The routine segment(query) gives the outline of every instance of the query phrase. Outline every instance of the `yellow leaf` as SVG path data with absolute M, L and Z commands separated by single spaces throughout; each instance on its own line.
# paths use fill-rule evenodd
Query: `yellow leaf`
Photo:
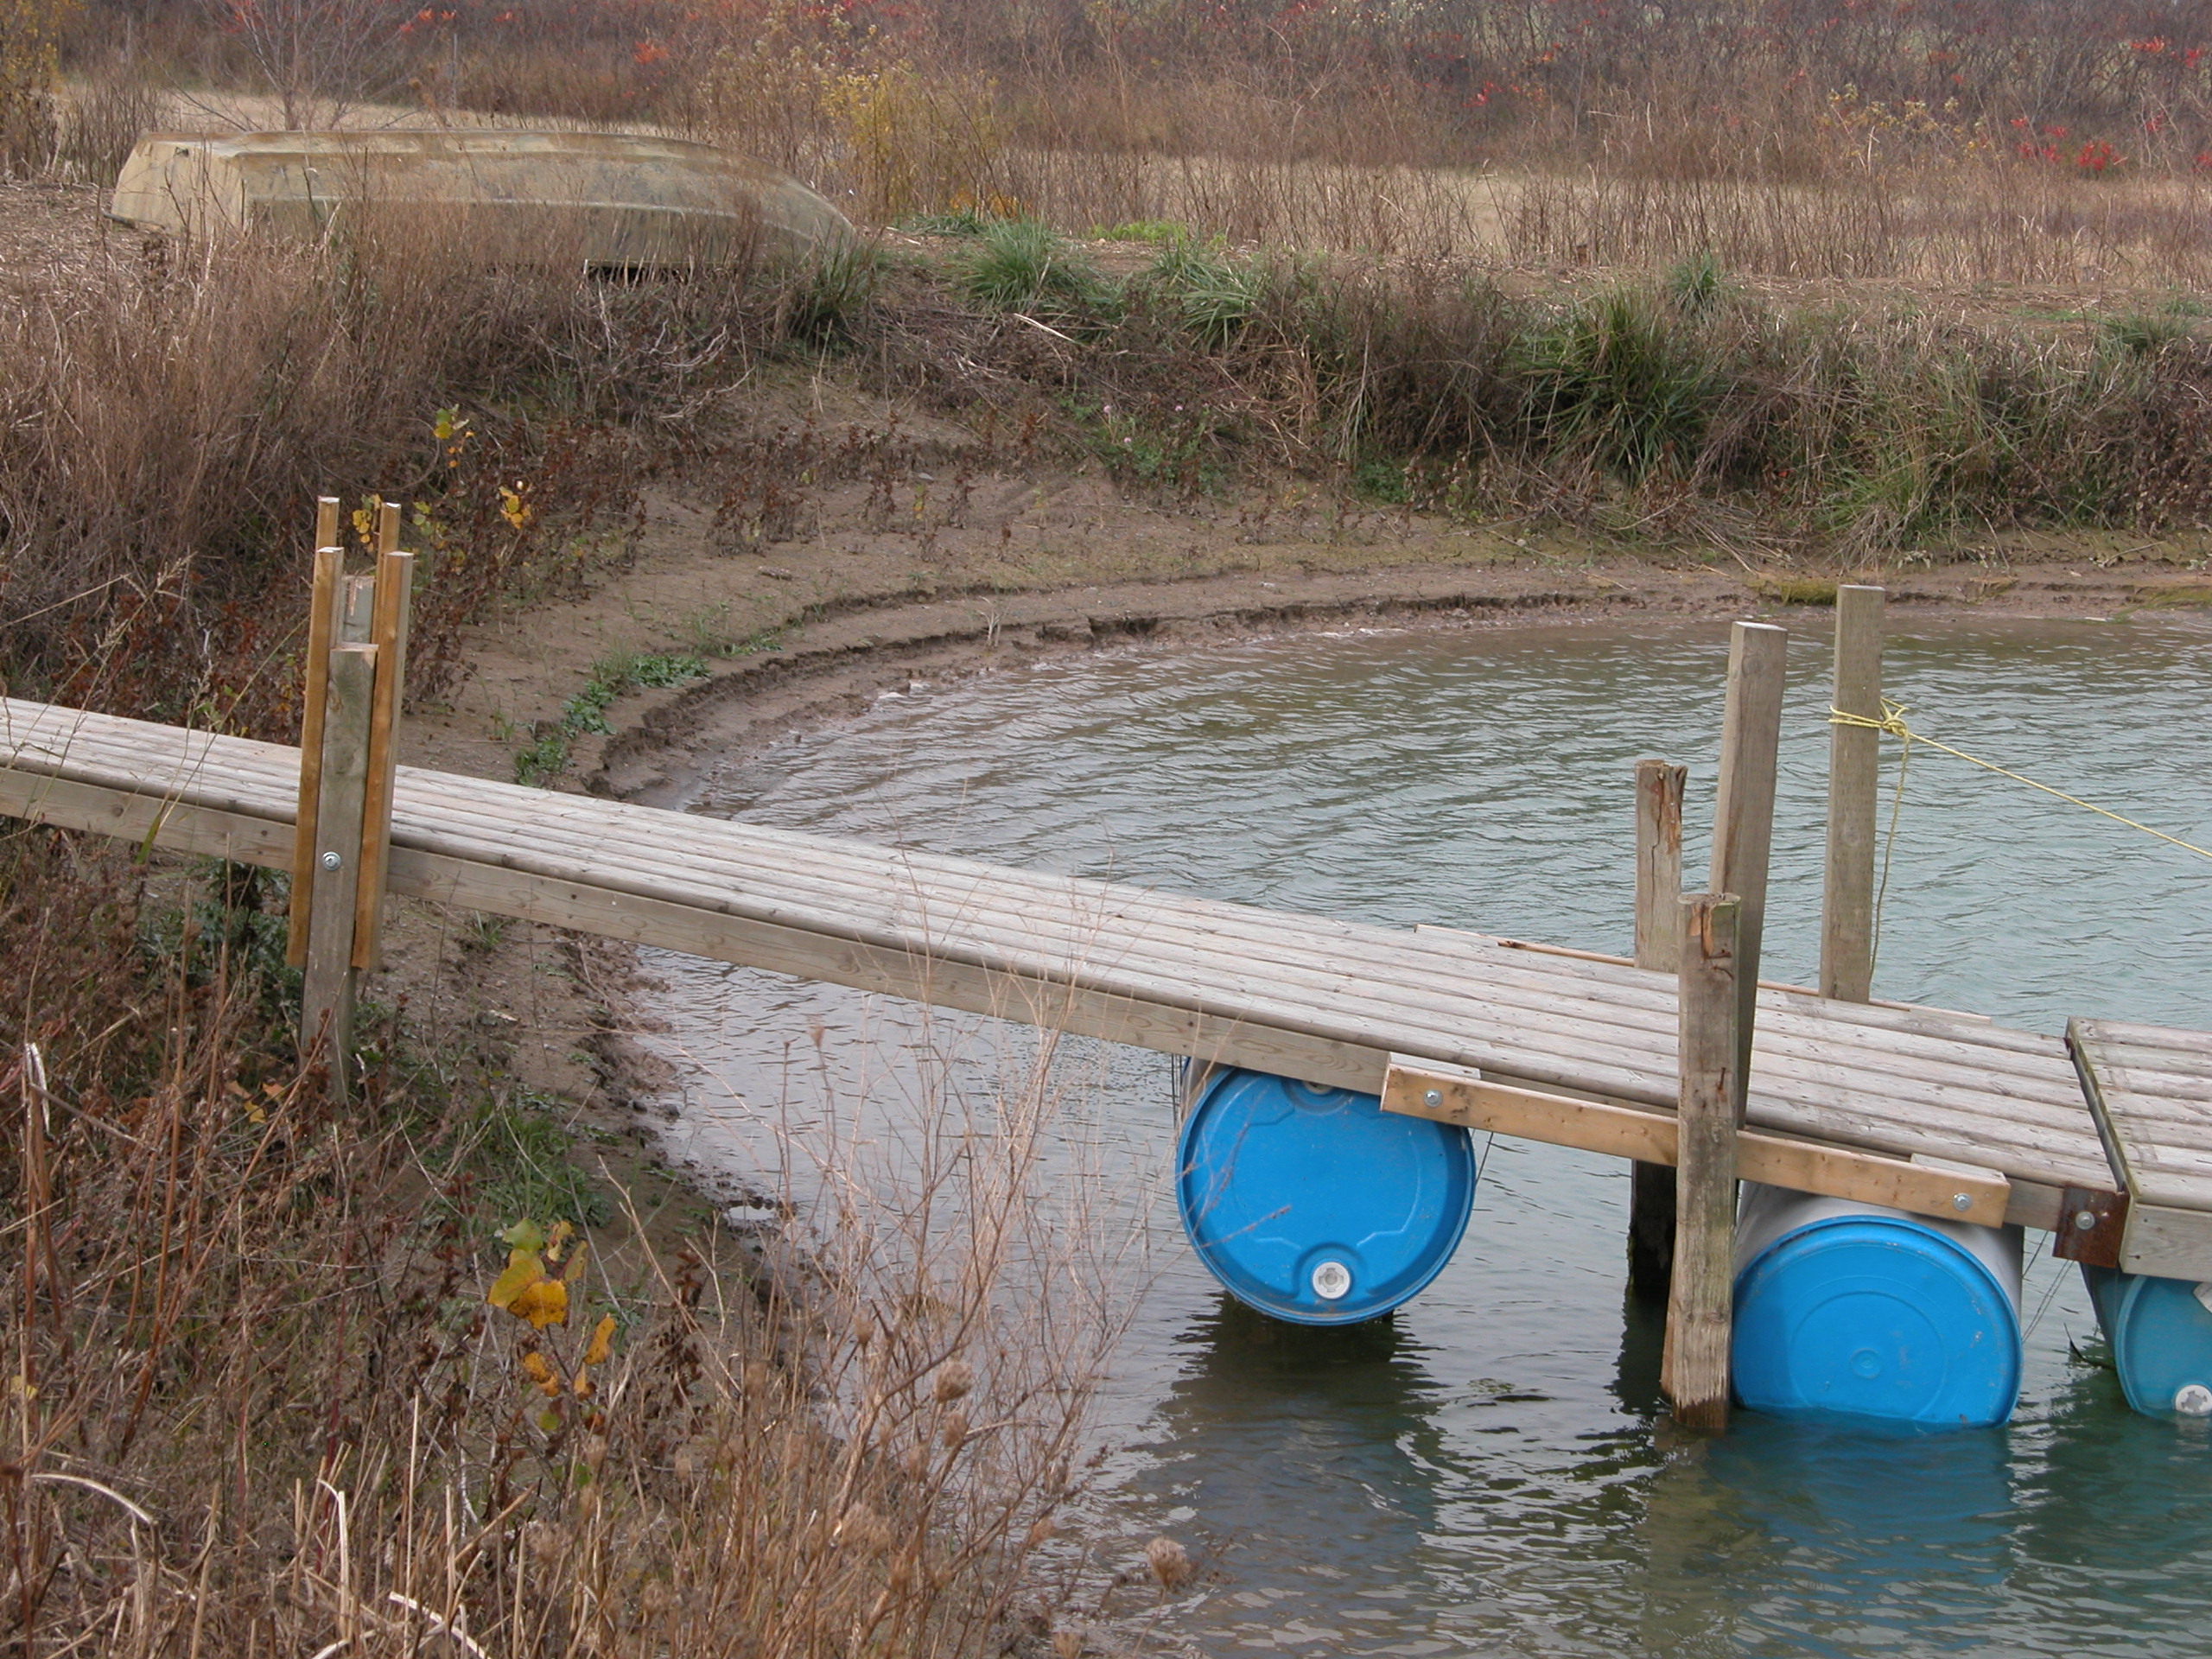
M 574 1282 L 581 1274 L 586 1257 L 588 1244 L 583 1241 L 579 1241 L 569 1260 L 563 1276 L 564 1281 Z
M 580 1364 L 572 1380 L 572 1389 L 576 1398 L 581 1401 L 588 1399 L 593 1392 L 593 1386 L 589 1381 L 588 1366 Z
M 521 1362 L 524 1370 L 536 1385 L 549 1397 L 556 1397 L 559 1392 L 561 1385 L 558 1373 L 543 1356 L 533 1351 L 525 1354 Z
M 525 1290 L 545 1278 L 542 1262 L 534 1252 L 520 1249 L 511 1252 L 509 1265 L 486 1294 L 489 1305 L 513 1313 L 515 1301 Z
M 616 1331 L 616 1320 L 612 1314 L 603 1316 L 595 1326 L 583 1357 L 584 1363 L 594 1365 L 605 1363 L 610 1356 L 612 1342 Z
M 566 1323 L 568 1298 L 566 1287 L 558 1281 L 542 1278 L 521 1291 L 508 1305 L 506 1310 L 518 1319 L 525 1320 L 535 1329 L 542 1330 L 548 1325 Z

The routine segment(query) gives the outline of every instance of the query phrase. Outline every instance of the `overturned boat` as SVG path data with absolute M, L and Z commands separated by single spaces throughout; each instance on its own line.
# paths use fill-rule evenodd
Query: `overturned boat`
M 829 200 L 789 175 L 714 146 L 656 136 L 489 129 L 391 129 L 355 131 L 151 134 L 139 140 L 119 173 L 109 217 L 148 231 L 193 237 L 249 231 L 305 239 L 320 238 L 352 217 L 461 219 L 474 243 L 491 253 L 552 257 L 599 267 L 632 269 L 820 251 L 852 235 L 852 226 Z

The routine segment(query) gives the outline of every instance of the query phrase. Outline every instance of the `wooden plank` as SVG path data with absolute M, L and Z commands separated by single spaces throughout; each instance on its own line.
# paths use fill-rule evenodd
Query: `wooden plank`
M 1786 663 L 1787 632 L 1773 625 L 1738 622 L 1732 626 L 1708 887 L 1712 893 L 1734 895 L 1738 907 L 1729 967 L 1738 1000 L 1735 1027 L 1738 1052 L 1731 1077 L 1737 1093 L 1736 1112 L 1742 1116 L 1751 1073 L 1753 1038 L 1758 1010 L 1758 983 L 1768 879 Z
M 1672 1167 L 1677 1154 L 1677 1122 L 1671 1115 L 1639 1109 L 1581 1101 L 1478 1079 L 1454 1077 L 1402 1055 L 1392 1057 L 1382 1097 L 1384 1110 L 1464 1125 L 1471 1128 Z M 2009 1211 L 2012 1185 L 2001 1173 L 1922 1164 L 1744 1129 L 1736 1138 L 1736 1169 L 1740 1179 L 1974 1224 L 2001 1225 Z
M 2008 1147 L 2023 1138 L 2001 1117 L 2011 1109 L 2004 1102 L 1987 1102 L 1970 1095 L 1959 1095 L 1969 1109 L 1953 1114 L 1939 1102 L 1916 1102 L 1901 1121 L 1883 1122 L 1883 1114 L 1898 1110 L 1883 1094 L 1860 1088 L 1823 1103 L 1813 1095 L 1761 1101 L 1761 1121 L 1766 1127 L 1841 1139 L 1873 1148 L 1906 1154 L 1968 1143 L 1985 1133 L 1995 1133 Z M 2035 1129 L 2016 1147 L 2010 1171 L 2022 1178 L 2047 1173 L 2055 1181 L 2101 1181 L 2101 1152 L 2094 1143 L 2078 1103 L 2069 1106 L 2073 1131 L 2057 1122 L 2055 1142 Z M 219 739 L 226 749 L 218 766 L 208 766 L 208 779 L 217 779 L 232 792 L 233 775 L 258 762 L 256 757 L 281 757 L 284 750 Z M 1520 1075 L 1510 1062 L 1514 1055 L 1468 1055 L 1463 1044 L 1452 1043 L 1433 1048 L 1431 1058 L 1488 1060 L 1497 1075 Z M 1553 1068 L 1553 1074 L 1521 1079 L 1555 1089 L 1571 1089 L 1606 1081 L 1588 1073 L 1588 1068 Z M 699 827 L 715 834 L 753 834 L 747 827 L 702 823 Z M 666 815 L 626 810 L 658 828 L 666 826 Z M 606 856 L 621 856 L 621 839 L 618 836 L 601 847 Z M 1401 1021 L 1397 1044 L 1403 1047 L 1416 1033 L 1406 1033 Z M 1672 1103 L 1670 1090 L 1662 1090 L 1651 1103 Z M 804 838 L 785 838 L 788 846 L 817 845 Z M 544 801 L 544 796 L 529 791 L 512 791 L 533 801 Z M 1253 1008 L 1243 1007 L 1238 1018 L 1255 1019 Z M 934 937 L 924 932 L 919 940 L 926 947 Z M 1136 907 L 1135 918 L 1149 915 L 1144 907 Z M 1365 1047 L 1375 1043 L 1377 1033 L 1365 1037 Z M 1148 893 L 1137 893 L 1137 900 L 1151 901 Z M 605 805 L 582 800 L 582 808 Z M 1599 1093 L 1620 1093 L 1616 1087 Z M 194 739 L 196 744 L 213 739 Z
M 1266 912 L 1137 889 L 986 867 L 400 768 L 396 831 L 588 887 L 614 881 L 681 909 L 749 910 L 758 919 L 981 967 L 1017 979 L 1078 979 L 1085 989 L 1157 1009 L 1161 1020 L 1212 1020 L 1357 1060 L 1334 1071 L 1284 1063 L 1271 1069 L 1373 1089 L 1392 1048 L 1442 1063 L 1477 1064 L 1503 1080 L 1670 1108 L 1674 1081 L 1664 1074 L 1675 1000 L 1662 976 L 1618 966 L 1554 963 L 1462 939 Z M 2099 1184 L 2112 1179 L 2061 1048 L 2054 1040 L 1959 1021 L 1771 996 L 1763 999 L 1758 1126 L 1901 1155 L 1987 1145 L 2018 1186 Z M 0 752 L 56 779 L 126 775 L 138 789 L 158 779 L 156 806 L 128 795 L 135 840 L 210 811 L 292 815 L 296 750 L 28 704 L 0 702 Z M 260 830 L 208 818 L 201 829 L 251 856 Z M 122 814 L 85 801 L 87 822 L 121 823 Z
M 1745 1093 L 1737 1073 L 1745 1052 L 1737 1028 L 1743 1005 L 1736 982 L 1740 905 L 1733 894 L 1700 894 L 1681 899 L 1680 1102 L 1676 1137 L 1677 1218 L 1662 1372 L 1662 1387 L 1680 1422 L 1694 1428 L 1725 1427 L 1730 1403 L 1733 1231 L 1737 1199 L 1737 1144 L 1742 1128 Z
M 1245 1066 L 1378 1094 L 1388 1070 L 1389 1052 L 1154 1005 L 1084 987 L 1032 979 L 743 918 L 395 846 L 391 868 L 391 891 L 477 911 L 525 919 L 990 1016 L 1039 1024 L 1220 1064 Z
M 296 836 L 291 823 L 238 814 L 0 767 L 0 814 L 60 828 L 101 833 L 143 848 L 156 847 L 192 856 L 213 857 L 274 868 L 290 868 Z
M 1471 1008 L 1465 1000 L 1446 999 L 1438 1006 L 1450 1016 L 1446 1023 L 1457 1023 L 1465 1019 Z M 1572 1046 L 1580 1042 L 1589 1034 L 1586 1027 L 1572 1022 L 1558 1027 L 1562 1046 Z M 2059 1088 L 2045 1090 L 2039 1085 L 2033 1092 L 2047 1099 L 2063 1093 L 2069 1102 L 2068 1110 L 2077 1110 L 2069 1104 L 2073 1096 L 2070 1083 L 2066 1083 L 2061 1071 Z M 1663 1033 L 1647 1033 L 1649 1057 L 1643 1064 L 1656 1064 L 1662 1054 Z M 619 836 L 601 837 L 599 846 L 610 855 L 626 855 Z M 681 849 L 676 855 L 680 864 L 689 867 L 699 863 L 700 860 L 692 849 Z M 1878 1069 L 1891 1063 L 1878 1054 L 1855 1058 L 1854 1062 Z M 1352 983 L 1340 974 L 1327 982 L 1325 988 L 1334 992 L 1346 989 Z M 1916 1038 L 1911 1042 L 1924 1042 L 1939 1052 L 1958 1053 L 1956 1046 Z M 1969 1079 L 1976 1077 L 1980 1070 L 1980 1057 L 1975 1057 L 1976 1064 L 1968 1066 L 1958 1075 Z M 934 907 L 941 910 L 946 907 L 934 894 L 928 894 L 921 901 L 924 907 Z M 1098 925 L 1086 918 L 1081 925 L 1086 932 L 1095 936 L 1101 932 Z M 1651 1091 L 1656 1099 L 1667 1098 L 1667 1090 L 1656 1078 Z M 1646 1024 L 1656 1024 L 1666 1017 L 1655 1009 Z M 639 851 L 635 855 L 640 861 L 646 855 Z M 728 830 L 733 826 L 707 826 Z M 1394 1000 L 1401 994 L 1393 992 L 1390 1000 Z M 1378 969 L 1376 976 L 1379 982 L 1382 976 Z M 1406 994 L 1419 998 L 1419 993 Z M 1851 1033 L 1840 1033 L 1847 1039 Z M 1184 965 L 1179 958 L 1179 968 Z
M 375 578 L 372 633 L 378 653 L 376 682 L 373 691 L 363 827 L 362 868 L 357 890 L 353 938 L 353 966 L 366 972 L 378 965 L 396 779 L 397 736 L 404 690 L 414 572 L 412 555 L 381 547 Z M 380 538 L 397 539 L 398 511 L 396 504 L 385 503 Z
M 1672 974 L 1676 970 L 1680 944 L 1679 902 L 1681 877 L 1682 805 L 1687 768 L 1649 757 L 1638 761 L 1636 770 L 1634 966 L 1656 974 Z
M 1675 973 L 1680 953 L 1679 901 L 1681 855 L 1681 811 L 1686 769 L 1654 757 L 1639 760 L 1636 770 L 1634 965 L 1654 974 Z M 1631 1166 L 1630 1215 L 1626 1243 L 1629 1284 L 1640 1295 L 1657 1297 L 1667 1294 L 1674 1253 L 1677 1192 L 1671 1157 L 1664 1160 L 1637 1160 Z
M 2212 1281 L 2212 1212 L 2200 1208 L 2178 1208 L 2145 1202 L 2138 1198 L 2130 1205 L 2121 1244 L 2120 1263 L 2125 1271 L 2149 1275 L 2199 1281 Z
M 315 923 L 309 936 L 299 1038 L 303 1064 L 325 1063 L 333 1098 L 342 1103 L 348 1094 L 356 975 L 352 963 L 354 894 L 361 849 L 361 824 L 377 652 L 372 645 L 339 645 L 330 653 L 329 688 L 314 873 Z
M 295 969 L 305 966 L 312 909 L 314 830 L 317 815 L 327 684 L 328 655 L 336 623 L 339 584 L 342 575 L 342 551 L 334 545 L 337 505 L 334 498 L 322 498 L 318 504 L 317 544 L 314 553 L 308 629 L 303 665 L 302 730 L 295 820 L 296 829 L 289 899 L 287 963 Z
M 1657 1104 L 1673 1103 L 1662 1033 L 1630 1048 L 1533 1002 L 1508 1013 L 1479 998 L 1370 982 L 1336 969 L 1267 963 L 1264 972 L 1234 958 L 1206 977 L 1187 952 L 1159 937 L 1173 930 L 1148 926 L 1125 938 L 1084 906 L 1073 920 L 1054 921 L 1052 891 L 1033 894 L 1019 922 L 986 925 L 963 896 L 881 889 L 871 895 L 802 872 L 758 868 L 749 871 L 740 901 L 775 920 L 802 916 L 815 926 L 870 937 L 899 946 L 1011 961 L 1058 930 L 1065 960 L 1132 989 L 1173 982 L 1179 992 L 1198 986 L 1217 1003 L 1233 1001 L 1235 1015 L 1287 1022 L 1325 1019 L 1327 1034 L 1371 1046 L 1406 1043 L 1408 1032 L 1427 1032 L 1452 1059 L 1543 1082 L 1591 1087 Z M 695 843 L 669 852 L 604 836 L 588 858 L 589 865 L 620 864 L 621 870 L 603 878 L 649 897 L 721 894 L 721 883 L 702 881 L 707 861 Z M 2061 1069 L 2038 1103 L 1986 1082 L 1981 1067 L 1967 1065 L 1956 1072 L 1957 1082 L 1915 1089 L 1920 1105 L 1931 1111 L 1974 1107 L 1991 1091 L 2006 1094 L 2005 1115 L 2083 1128 L 2078 1096 Z M 582 854 L 546 858 L 534 849 L 545 837 L 518 829 L 505 861 L 566 879 L 588 879 Z M 1777 1057 L 1768 1061 L 1768 1079 L 1778 1090 L 1791 1077 L 1827 1088 L 1839 1087 L 1840 1072 Z M 1513 1048 L 1466 1039 L 1461 1033 L 1484 1027 L 1513 1033 Z M 432 849 L 466 853 L 459 845 L 432 842 Z M 486 822 L 480 842 L 502 828 Z M 1883 1057 L 1869 1053 L 1865 1063 L 1879 1070 Z
M 1870 999 L 1874 958 L 1876 819 L 1880 733 L 1871 728 L 1832 724 L 1819 989 L 1829 998 L 1863 1002 Z M 1881 717 L 1884 588 L 1846 583 L 1838 587 L 1832 707 L 1871 720 Z
M 2142 1085 L 2157 1076 L 2144 1061 L 2155 1062 L 2163 1046 L 2157 1032 L 2142 1029 L 2131 1033 L 2125 1051 L 2139 1064 L 2119 1066 L 2109 1062 L 2103 1023 L 2076 1019 L 2069 1022 L 2068 1038 L 2084 1096 L 2103 1137 L 2116 1172 L 2132 1198 L 2129 1227 L 2134 1229 L 2138 1211 L 2144 1213 L 2145 1237 L 2172 1236 L 2179 1225 L 2170 1216 L 2192 1211 L 2205 1214 L 2208 1234 L 2212 1234 L 2212 1105 L 2192 1110 L 2189 1101 L 2173 1095 L 2147 1096 Z M 2197 1057 L 2194 1046 L 2173 1044 L 2171 1049 L 2184 1064 Z M 2122 1260 L 2128 1261 L 2128 1245 L 2123 1238 Z
M 1280 947 L 1251 960 L 1237 946 L 1180 928 L 1164 906 L 1134 912 L 1128 891 L 1068 893 L 1044 882 L 1022 889 L 987 886 L 976 893 L 882 880 L 860 885 L 806 868 L 835 861 L 783 855 L 772 866 L 699 837 L 674 847 L 666 834 L 647 843 L 608 830 L 593 838 L 594 856 L 620 861 L 641 875 L 658 871 L 683 886 L 712 876 L 835 909 L 857 903 L 927 917 L 937 929 L 997 938 L 1013 949 L 1054 937 L 1069 950 L 1116 966 L 1165 962 L 1186 973 L 1196 952 L 1208 952 L 1247 976 L 1263 968 L 1270 982 L 1365 1001 L 1375 1009 L 1403 1015 L 1420 1009 L 1438 1014 L 1447 1027 L 1464 1027 L 1471 1015 L 1505 1022 L 1471 1007 L 1459 989 L 1431 990 L 1437 976 L 1393 963 L 1388 948 L 1402 938 L 1379 930 L 1385 949 L 1360 960 L 1341 942 L 1327 951 Z M 1649 1070 L 1642 1091 L 1656 1101 L 1671 1099 L 1670 997 L 1647 1009 L 1578 1008 L 1565 1020 L 1553 999 L 1507 970 L 1484 977 L 1481 1000 L 1517 1006 L 1519 1030 L 1533 1046 L 1550 1046 L 1563 1055 L 1587 1052 L 1592 1039 L 1615 1043 L 1620 1060 Z M 1853 1063 L 1882 1071 L 1914 1071 L 1907 1062 L 1922 1051 L 1955 1068 L 1948 1080 L 1978 1092 L 1993 1085 L 2014 1096 L 2025 1095 L 2069 1116 L 2078 1112 L 2078 1097 L 2056 1043 L 2044 1039 L 2042 1052 L 2010 1059 L 1961 1052 L 1956 1044 L 1908 1033 L 1853 1058 Z M 559 823 L 521 827 L 493 814 L 475 819 L 480 836 L 510 841 L 519 852 L 556 847 L 574 857 Z M 1585 1017 L 1635 1027 L 1637 1037 L 1622 1047 L 1618 1033 L 1591 1032 Z M 1820 1018 L 1793 1007 L 1780 1018 L 1786 1030 L 1802 1033 Z M 1992 1071 L 2035 1079 L 2031 1090 L 1991 1084 Z M 450 802 L 440 814 L 444 822 L 468 822 L 470 809 Z M 1838 1041 L 1861 1041 L 1854 1029 L 1836 1031 Z

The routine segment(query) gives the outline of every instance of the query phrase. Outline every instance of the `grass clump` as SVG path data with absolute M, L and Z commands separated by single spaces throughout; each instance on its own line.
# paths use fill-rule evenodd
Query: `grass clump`
M 1724 385 L 1697 334 L 1678 325 L 1643 295 L 1622 288 L 1573 307 L 1527 333 L 1519 342 L 1524 415 L 1530 429 L 1547 442 L 1586 448 L 1599 463 L 1637 482 L 1662 466 L 1682 468 L 1698 451 Z
M 1273 288 L 1272 272 L 1258 261 L 1233 258 L 1218 251 L 1197 249 L 1179 238 L 1167 245 L 1135 282 L 1139 291 L 1166 309 L 1184 330 L 1205 346 L 1218 349 L 1233 340 L 1259 314 Z
M 961 289 L 969 302 L 991 312 L 1042 312 L 1062 315 L 1096 309 L 1111 300 L 1111 289 L 1093 262 L 1046 226 L 1032 219 L 991 219 L 975 238 L 957 268 Z

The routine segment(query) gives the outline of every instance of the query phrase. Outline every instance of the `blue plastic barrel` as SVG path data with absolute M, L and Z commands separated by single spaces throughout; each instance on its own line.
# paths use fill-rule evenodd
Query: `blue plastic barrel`
M 2022 1238 L 2018 1228 L 1976 1227 L 1746 1183 L 1738 1227 L 1732 1358 L 1734 1390 L 1745 1407 L 1777 1414 L 1834 1416 L 1923 1427 L 1993 1426 L 2007 1421 L 2018 1393 L 2023 1349 L 2018 1317 Z
M 2212 1416 L 2212 1281 L 2199 1282 L 2135 1274 L 2084 1264 L 2082 1270 L 2130 1407 L 2148 1415 Z
M 1239 1300 L 1274 1318 L 1310 1325 L 1348 1325 L 1374 1318 L 1405 1302 L 1430 1282 L 1450 1258 L 1465 1229 L 1478 1173 L 1470 1135 L 1464 1128 L 1382 1111 L 1378 1096 L 1232 1068 L 1208 1078 L 1185 1122 L 1179 1144 L 1177 1199 L 1185 1231 L 1207 1268 Z

